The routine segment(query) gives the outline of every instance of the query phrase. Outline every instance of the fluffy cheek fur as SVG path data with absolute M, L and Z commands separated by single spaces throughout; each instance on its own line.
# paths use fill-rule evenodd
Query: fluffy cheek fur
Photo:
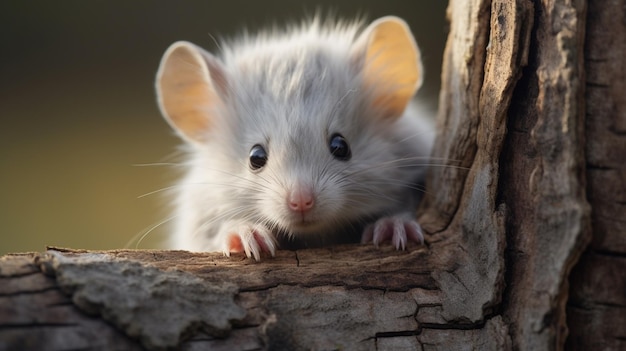
M 345 185 L 345 195 L 353 205 L 351 207 L 353 217 L 378 215 L 391 210 L 398 205 L 399 194 L 407 191 L 414 177 L 413 172 L 408 169 L 403 161 L 398 159 L 398 151 L 401 147 L 395 141 L 378 137 L 374 133 L 366 137 L 358 138 L 352 147 L 359 152 L 354 152 L 353 160 L 354 166 L 350 168 L 350 182 Z M 378 126 L 378 131 L 385 131 L 384 126 Z
M 314 207 L 303 215 L 290 209 L 288 203 L 288 195 L 292 187 L 276 183 L 269 184 L 263 189 L 258 208 L 263 219 L 273 229 L 285 232 L 290 235 L 307 234 L 321 234 L 344 222 L 348 218 L 344 214 L 347 205 L 344 190 L 336 183 L 328 182 L 323 179 L 319 179 L 311 184 L 315 203 Z

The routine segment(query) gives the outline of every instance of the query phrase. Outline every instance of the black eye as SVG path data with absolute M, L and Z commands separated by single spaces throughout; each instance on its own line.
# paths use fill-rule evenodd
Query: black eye
M 333 134 L 330 139 L 329 146 L 330 151 L 333 156 L 337 159 L 343 161 L 348 161 L 351 157 L 351 151 L 347 142 L 343 136 L 339 134 Z
M 250 168 L 253 170 L 258 170 L 265 166 L 266 162 L 267 162 L 268 158 L 267 152 L 265 150 L 262 146 L 257 144 L 252 147 L 250 151 L 249 158 Z

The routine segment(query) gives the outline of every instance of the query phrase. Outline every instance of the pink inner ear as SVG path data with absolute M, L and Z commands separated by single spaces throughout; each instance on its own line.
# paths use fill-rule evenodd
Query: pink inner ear
M 359 38 L 357 48 L 365 43 L 364 57 L 362 62 L 364 88 L 372 92 L 372 106 L 383 112 L 383 118 L 396 118 L 402 115 L 411 98 L 412 98 L 421 82 L 421 66 L 419 50 L 408 27 L 404 21 L 395 17 L 384 17 L 371 24 L 364 34 L 365 38 Z
M 184 42 L 177 42 L 170 47 L 164 56 L 158 73 L 157 88 L 161 110 L 174 129 L 189 141 L 196 142 L 203 142 L 207 131 L 212 127 L 212 114 L 223 102 L 217 91 L 212 80 L 217 79 L 221 88 L 225 91 L 226 80 L 223 71 L 218 62 L 200 48 L 190 43 Z M 211 69 L 215 70 L 214 75 Z
M 177 128 L 194 139 L 201 139 L 201 133 L 207 130 L 211 127 L 209 118 L 205 115 L 201 109 L 198 109 L 199 102 L 206 98 L 206 88 L 199 85 L 187 86 L 169 100 L 165 99 L 164 103 L 173 108 L 168 113 L 170 118 Z

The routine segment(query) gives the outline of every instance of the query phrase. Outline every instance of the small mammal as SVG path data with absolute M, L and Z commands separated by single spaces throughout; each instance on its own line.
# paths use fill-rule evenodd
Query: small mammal
M 314 246 L 345 242 L 352 232 L 364 241 L 378 244 L 388 240 L 398 249 L 404 249 L 407 241 L 423 243 L 423 234 L 414 214 L 421 194 L 416 185 L 422 183 L 434 138 L 432 122 L 412 100 L 422 81 L 423 74 L 419 50 L 406 23 L 398 17 L 382 17 L 365 28 L 358 23 L 323 24 L 317 19 L 287 31 L 246 36 L 221 46 L 221 56 L 215 56 L 188 42 L 175 42 L 164 54 L 157 75 L 156 86 L 159 106 L 164 117 L 185 142 L 188 158 L 185 164 L 186 174 L 176 189 L 174 229 L 169 248 L 196 251 L 244 252 L 258 261 L 262 252 L 274 254 L 277 247 L 295 245 Z

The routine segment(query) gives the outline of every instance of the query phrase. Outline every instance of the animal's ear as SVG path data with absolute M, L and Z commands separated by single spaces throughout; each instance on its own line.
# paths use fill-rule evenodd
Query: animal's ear
M 161 61 L 156 80 L 156 88 L 159 106 L 162 113 L 171 126 L 184 138 L 193 142 L 203 142 L 208 131 L 212 126 L 212 121 L 217 110 L 223 102 L 223 97 L 226 91 L 226 81 L 224 71 L 219 61 L 209 53 L 191 43 L 182 41 L 172 44 L 166 51 Z
M 359 64 L 362 71 L 364 89 L 371 91 L 373 95 L 373 104 L 382 110 L 387 118 L 398 118 L 404 111 L 408 103 L 422 83 L 422 66 L 419 50 L 407 24 L 402 19 L 392 16 L 388 16 L 379 19 L 370 24 L 357 40 L 353 49 L 354 60 Z

